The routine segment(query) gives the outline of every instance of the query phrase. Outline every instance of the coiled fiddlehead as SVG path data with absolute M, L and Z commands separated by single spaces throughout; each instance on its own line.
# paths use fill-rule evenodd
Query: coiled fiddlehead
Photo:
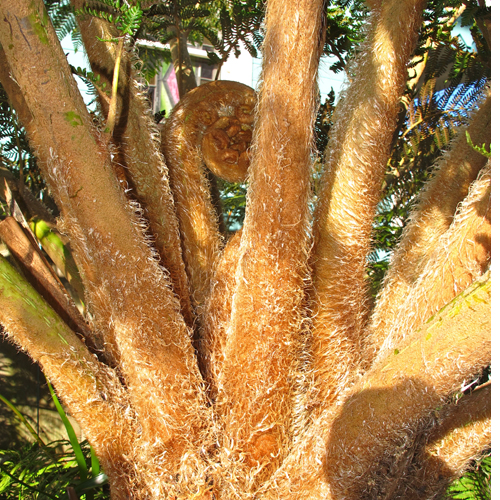
M 201 86 L 188 93 L 173 110 L 162 132 L 162 146 L 168 167 L 179 219 L 184 259 L 187 269 L 191 296 L 196 310 L 203 305 L 210 289 L 210 280 L 220 255 L 223 241 L 218 226 L 218 218 L 211 199 L 209 179 L 204 164 L 216 175 L 230 182 L 242 182 L 245 178 L 249 163 L 248 148 L 252 138 L 253 110 L 255 103 L 255 94 L 251 88 L 236 82 L 215 81 Z

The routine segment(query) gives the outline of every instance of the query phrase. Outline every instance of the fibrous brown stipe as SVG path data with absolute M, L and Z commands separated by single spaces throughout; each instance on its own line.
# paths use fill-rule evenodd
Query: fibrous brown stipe
M 32 141 L 42 171 L 61 210 L 63 227 L 72 240 L 74 252 L 86 286 L 88 303 L 95 317 L 94 329 L 102 334 L 104 349 L 125 380 L 141 428 L 142 460 L 144 469 L 148 469 L 156 488 L 169 488 L 176 480 L 169 471 L 191 467 L 187 462 L 197 462 L 198 456 L 187 451 L 199 447 L 207 420 L 203 413 L 205 407 L 201 389 L 201 380 L 188 330 L 180 313 L 179 303 L 144 236 L 142 222 L 128 202 L 115 178 L 108 152 L 94 128 L 51 24 L 43 24 L 44 37 L 38 37 L 39 31 L 22 31 L 14 18 L 33 24 L 35 17 L 44 20 L 44 2 L 35 2 L 36 16 L 31 13 L 27 5 L 9 2 L 7 14 L 18 30 L 8 31 L 7 37 L 28 54 L 33 54 L 28 60 L 18 60 L 8 51 L 6 55 L 13 75 L 23 92 L 37 132 Z
M 369 310 L 369 295 L 365 278 L 367 257 L 371 247 L 372 223 L 379 200 L 400 103 L 407 77 L 407 65 L 415 48 L 425 2 L 421 0 L 390 0 L 379 5 L 375 1 L 368 25 L 367 37 L 359 54 L 349 68 L 350 85 L 342 95 L 335 112 L 336 122 L 331 130 L 315 215 L 313 253 L 311 259 L 313 270 L 313 284 L 310 296 L 310 306 L 312 310 L 312 369 L 316 393 L 315 404 L 321 409 L 332 402 L 351 381 L 363 360 L 361 356 Z
M 94 347 L 92 334 L 73 301 L 68 297 L 68 293 L 45 257 L 36 244 L 34 239 L 26 234 L 26 230 L 14 217 L 10 216 L 0 222 L 0 238 L 7 246 L 11 255 L 15 257 L 22 271 L 34 287 L 45 299 L 70 328 L 82 336 L 90 347 Z
M 430 247 L 420 274 L 412 286 L 407 286 L 398 306 L 390 320 L 385 322 L 384 338 L 383 343 L 378 344 L 381 351 L 379 357 L 398 347 L 405 337 L 419 325 L 461 292 L 486 271 L 490 263 L 491 241 L 491 165 L 489 161 L 469 188 L 469 193 L 459 206 L 450 226 Z M 433 297 L 432 303 L 428 299 L 429 295 Z M 376 341 L 382 340 L 376 337 Z
M 246 214 L 238 254 L 234 290 L 231 301 L 231 314 L 223 348 L 216 407 L 221 416 L 222 437 L 221 461 L 233 486 L 250 493 L 269 475 L 286 454 L 291 442 L 292 414 L 292 397 L 296 368 L 297 338 L 302 322 L 301 306 L 309 245 L 310 221 L 309 209 L 311 156 L 313 132 L 313 121 L 317 100 L 315 81 L 323 37 L 322 29 L 323 1 L 300 1 L 293 4 L 284 1 L 268 2 L 266 18 L 266 34 L 263 47 L 263 65 L 252 148 Z M 295 22 L 283 25 L 282 19 L 291 15 Z
M 384 343 L 389 331 L 400 321 L 401 311 L 400 307 L 421 275 L 430 258 L 434 253 L 443 235 L 449 228 L 458 207 L 469 191 L 469 187 L 486 163 L 487 159 L 471 147 L 467 142 L 466 132 L 468 132 L 474 144 L 489 144 L 491 140 L 491 92 L 487 89 L 484 101 L 467 126 L 463 126 L 448 149 L 436 164 L 434 175 L 419 195 L 416 205 L 403 232 L 402 238 L 391 259 L 391 264 L 385 278 L 370 321 L 370 341 L 372 352 L 367 351 L 366 355 L 372 357 Z M 455 290 L 455 294 L 464 288 Z
M 404 463 L 411 451 L 422 422 L 433 415 L 435 408 L 447 402 L 450 393 L 460 390 L 462 382 L 476 376 L 491 360 L 491 343 L 489 329 L 491 322 L 488 301 L 491 295 L 491 276 L 489 271 L 426 323 L 396 352 L 389 353 L 367 372 L 342 396 L 338 404 L 333 404 L 317 417 L 271 480 L 263 486 L 265 500 L 311 499 L 356 500 L 360 498 L 384 498 L 385 489 L 398 474 L 406 474 Z M 471 316 L 477 317 L 477 322 L 469 323 Z
M 489 309 L 483 301 L 483 307 L 476 307 L 477 301 L 487 300 L 491 293 L 491 278 L 488 272 L 456 299 L 456 303 L 448 304 L 402 345 L 400 351 L 391 352 L 377 363 L 350 391 L 352 400 L 344 402 L 342 413 L 333 425 L 329 439 L 331 456 L 342 459 L 337 462 L 330 460 L 328 467 L 329 477 L 340 485 L 340 490 L 351 490 L 351 498 L 359 498 L 363 482 L 355 484 L 358 471 L 376 470 L 384 463 L 397 463 L 397 459 L 404 458 L 405 439 L 417 430 L 420 420 L 430 414 L 434 408 L 447 399 L 453 390 L 459 390 L 463 381 L 475 376 L 491 361 L 491 343 L 488 326 L 491 322 Z M 481 311 L 473 333 L 466 321 L 466 315 L 474 314 L 475 310 Z M 358 429 L 358 436 L 351 438 L 344 433 L 349 421 L 359 423 L 350 429 Z M 442 342 L 453 348 L 453 356 L 443 356 Z M 342 447 L 342 439 L 349 439 L 351 445 Z M 372 414 L 378 415 L 374 422 L 369 420 Z M 397 466 L 395 473 L 404 473 L 404 466 L 400 471 Z M 378 491 L 367 481 L 366 487 Z M 466 354 L 467 362 L 461 363 Z M 361 455 L 363 460 L 356 462 Z
M 173 110 L 162 131 L 162 145 L 168 168 L 182 236 L 183 255 L 188 274 L 191 298 L 198 314 L 209 294 L 211 278 L 221 252 L 222 236 L 219 232 L 217 218 L 210 195 L 210 186 L 203 163 L 217 175 L 228 180 L 241 182 L 245 179 L 248 162 L 247 149 L 252 138 L 253 110 L 255 103 L 254 91 L 245 85 L 235 82 L 216 81 L 191 90 Z
M 477 388 L 472 394 L 462 396 L 457 402 L 452 401 L 434 414 L 431 418 L 433 425 L 431 429 L 423 429 L 427 434 L 416 451 L 404 480 L 398 484 L 394 494 L 394 498 L 411 498 L 417 496 L 428 498 L 442 498 L 451 480 L 456 479 L 462 475 L 471 464 L 471 457 L 478 458 L 491 447 L 491 386 Z
M 199 350 L 201 355 L 202 372 L 208 385 L 207 390 L 212 400 L 216 399 L 221 382 L 221 375 L 224 364 L 224 353 L 226 349 L 227 338 L 226 336 L 231 316 L 232 300 L 236 282 L 235 274 L 238 261 L 241 234 L 241 230 L 232 236 L 225 247 L 214 274 L 209 297 L 206 304 L 205 313 L 203 317 L 203 335 L 200 340 Z
M 2 288 L 0 295 L 0 321 L 8 333 L 22 349 L 27 351 L 33 359 L 39 363 L 50 380 L 57 383 L 58 394 L 85 430 L 86 436 L 93 445 L 102 465 L 111 477 L 111 490 L 118 499 L 129 490 L 129 482 L 134 482 L 133 462 L 134 458 L 134 444 L 137 434 L 135 418 L 128 396 L 113 370 L 99 362 L 95 356 L 91 355 L 79 339 L 41 297 L 4 259 L 0 256 L 0 274 L 10 276 L 11 283 L 15 283 L 10 289 Z
M 116 125 L 114 129 L 112 140 L 117 149 L 114 153 L 114 166 L 118 170 L 128 196 L 139 202 L 149 223 L 148 229 L 152 236 L 154 246 L 158 252 L 161 262 L 169 272 L 174 292 L 179 298 L 183 315 L 190 327 L 193 321 L 186 272 L 181 250 L 179 227 L 170 186 L 168 173 L 163 156 L 160 152 L 160 141 L 152 118 L 149 104 L 134 79 L 133 56 L 126 48 L 120 67 Z M 117 47 L 111 40 L 118 35 L 117 30 L 104 20 L 83 15 L 77 17 L 84 44 L 93 72 L 100 76 L 101 85 L 105 83 L 107 88 L 111 88 Z M 108 98 L 101 90 L 99 94 L 101 108 L 106 115 L 109 110 Z M 73 0 L 72 3 L 77 10 L 83 7 L 82 0 Z

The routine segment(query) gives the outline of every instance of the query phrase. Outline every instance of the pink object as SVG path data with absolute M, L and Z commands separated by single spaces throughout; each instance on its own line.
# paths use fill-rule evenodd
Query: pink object
M 175 72 L 173 66 L 172 66 L 166 80 L 169 89 L 174 101 L 172 104 L 175 105 L 179 100 L 179 93 Z

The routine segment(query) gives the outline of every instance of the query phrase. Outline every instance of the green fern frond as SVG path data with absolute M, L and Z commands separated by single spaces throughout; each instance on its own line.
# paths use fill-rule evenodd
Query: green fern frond
M 73 33 L 79 31 L 75 17 L 73 8 L 71 5 L 69 0 L 64 0 L 56 2 L 50 2 L 47 6 L 47 11 L 59 39 L 60 41 L 68 35 L 73 35 Z M 75 51 L 78 49 L 75 45 Z
M 473 149 L 481 154 L 486 157 L 489 158 L 491 157 L 491 144 L 490 146 L 490 150 L 489 152 L 486 148 L 486 144 L 484 143 L 480 146 L 473 144 L 472 140 L 468 131 L 466 131 L 466 134 L 467 142 Z
M 72 42 L 75 52 L 81 51 L 85 48 L 84 47 L 83 41 L 81 33 L 79 29 L 74 29 L 71 33 L 71 38 Z
M 94 0 L 85 4 L 83 8 L 76 13 L 79 14 L 85 14 L 105 20 L 110 23 L 115 25 L 120 32 L 122 36 L 129 36 L 133 37 L 140 27 L 142 22 L 143 12 L 139 1 L 134 4 L 129 3 L 127 0 Z
M 466 7 L 461 17 L 461 25 L 465 27 L 473 25 L 476 21 L 478 17 L 486 17 L 491 16 L 491 6 L 481 6 L 474 2 L 467 2 Z
M 210 11 L 206 9 L 197 8 L 197 6 L 187 6 L 180 11 L 181 17 L 188 20 L 204 18 L 208 17 L 210 15 Z
M 463 476 L 452 483 L 448 489 L 444 500 L 491 500 L 491 455 L 487 455 L 475 463 L 475 467 L 466 472 Z
M 180 30 L 187 33 L 190 41 L 201 42 L 206 38 L 215 49 L 208 56 L 212 63 L 219 64 L 227 59 L 232 51 L 239 56 L 241 43 L 252 55 L 256 56 L 262 37 L 258 32 L 261 28 L 263 16 L 262 0 L 256 0 L 245 2 L 232 1 L 219 6 L 214 6 L 210 0 L 176 0 L 171 2 L 153 4 L 144 10 L 143 25 L 138 33 L 138 37 L 155 40 L 165 44 Z
M 146 81 L 151 81 L 162 69 L 164 65 L 171 63 L 171 53 L 169 49 L 165 48 L 158 49 L 158 48 L 149 46 L 139 45 L 138 50 L 141 65 L 137 69 Z
M 87 69 L 70 65 L 70 69 L 74 75 L 79 77 L 86 85 L 86 91 L 87 95 L 97 97 L 97 94 L 96 90 L 98 89 L 102 92 L 108 94 L 110 93 L 110 89 L 106 88 L 106 82 L 101 82 L 100 75 L 96 75 Z

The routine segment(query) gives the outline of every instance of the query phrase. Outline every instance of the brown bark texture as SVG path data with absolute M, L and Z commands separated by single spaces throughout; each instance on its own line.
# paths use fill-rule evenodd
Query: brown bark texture
M 314 123 L 318 105 L 317 72 L 325 39 L 325 0 L 267 0 L 262 72 L 257 92 L 237 82 L 213 82 L 191 90 L 181 43 L 172 47 L 181 89 L 187 92 L 163 125 L 156 126 L 136 80 L 134 48 L 125 40 L 119 68 L 115 126 L 108 133 L 109 95 L 119 46 L 111 40 L 116 28 L 101 20 L 80 14 L 77 19 L 94 74 L 100 75 L 100 124 L 86 109 L 42 0 L 1 0 L 0 5 L 0 79 L 24 127 L 60 216 L 54 221 L 0 170 L 0 195 L 18 200 L 42 244 L 45 236 L 36 229 L 37 219 L 60 234 L 59 250 L 71 253 L 71 276 L 80 275 L 79 290 L 86 307 L 82 316 L 28 231 L 9 216 L 0 222 L 0 237 L 9 250 L 7 259 L 0 255 L 0 323 L 8 338 L 38 362 L 95 450 L 110 483 L 113 500 L 164 500 L 200 498 L 211 500 L 361 499 L 434 498 L 490 444 L 490 387 L 482 387 L 460 398 L 461 388 L 477 378 L 491 362 L 491 161 L 468 145 L 466 131 L 474 144 L 490 143 L 491 99 L 489 86 L 469 120 L 434 167 L 434 174 L 418 199 L 375 303 L 369 296 L 366 272 L 374 219 L 391 147 L 425 4 L 423 0 L 372 0 L 363 45 L 348 67 L 350 81 L 335 112 L 317 198 L 313 197 Z M 248 190 L 244 227 L 229 239 L 221 228 L 213 182 L 215 175 L 229 182 L 246 182 Z M 55 254 L 51 258 L 63 276 L 67 261 Z

